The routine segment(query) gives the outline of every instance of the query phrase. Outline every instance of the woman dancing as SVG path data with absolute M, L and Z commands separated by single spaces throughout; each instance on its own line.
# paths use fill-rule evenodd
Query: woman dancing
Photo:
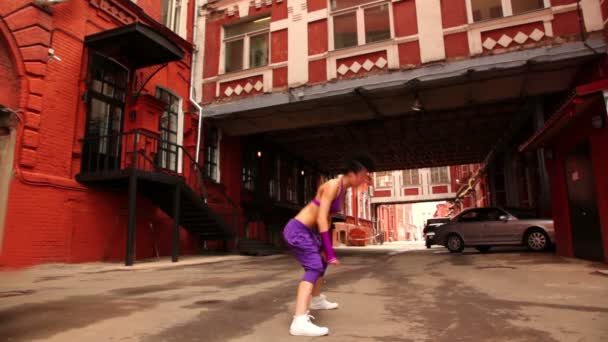
M 325 296 L 321 294 L 322 279 L 329 264 L 338 266 L 339 262 L 333 250 L 329 229 L 331 222 L 331 215 L 337 213 L 341 208 L 346 190 L 351 187 L 356 188 L 363 183 L 369 181 L 369 172 L 373 171 L 374 165 L 372 158 L 365 154 L 360 154 L 349 159 L 345 164 L 342 176 L 328 181 L 319 187 L 315 198 L 307 205 L 292 219 L 285 226 L 283 234 L 285 240 L 295 256 L 306 272 L 298 285 L 295 313 L 290 329 L 290 334 L 297 336 L 321 336 L 329 334 L 329 329 L 325 327 L 320 327 L 311 322 L 311 317 L 308 311 L 309 303 L 312 310 L 327 310 L 336 309 L 338 305 L 327 300 Z

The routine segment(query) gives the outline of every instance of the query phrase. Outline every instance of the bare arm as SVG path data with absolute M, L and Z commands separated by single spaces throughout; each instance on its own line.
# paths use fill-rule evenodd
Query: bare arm
M 329 231 L 330 225 L 330 210 L 331 204 L 337 194 L 338 190 L 338 181 L 331 181 L 324 190 L 321 195 L 319 208 L 319 212 L 317 218 L 317 225 L 320 233 Z

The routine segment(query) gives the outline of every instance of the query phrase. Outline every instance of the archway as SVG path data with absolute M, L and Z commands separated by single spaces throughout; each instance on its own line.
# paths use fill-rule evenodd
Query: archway
M 9 188 L 14 157 L 17 131 L 16 128 L 16 112 L 19 106 L 21 86 L 17 70 L 9 51 L 9 45 L 0 30 L 0 82 L 3 86 L 3 90 L 0 94 L 0 253 L 2 250 L 4 233 L 4 229 L 8 199 Z

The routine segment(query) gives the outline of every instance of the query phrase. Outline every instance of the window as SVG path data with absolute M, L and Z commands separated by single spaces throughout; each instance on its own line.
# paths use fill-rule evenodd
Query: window
M 492 221 L 499 221 L 501 216 L 507 216 L 507 214 L 501 210 L 492 208 L 491 209 L 487 209 L 485 213 L 485 220 Z
M 125 104 L 125 93 L 127 85 L 128 73 L 124 67 L 110 59 L 94 54 L 91 59 L 88 77 L 87 110 L 86 129 L 85 133 L 86 139 L 83 148 L 83 159 L 81 165 L 83 171 L 96 171 L 100 169 L 117 167 L 120 163 L 121 147 L 121 139 L 119 135 L 122 131 L 123 115 Z
M 458 218 L 458 222 L 474 222 L 481 221 L 481 218 L 482 214 L 480 210 L 470 210 L 461 214 Z
M 304 203 L 308 203 L 309 202 L 313 199 L 315 195 L 312 184 L 312 176 L 306 172 L 305 173 L 304 177 L 303 175 L 304 183 Z
M 444 184 L 449 183 L 448 168 L 446 167 L 438 167 L 436 168 L 431 168 L 431 184 Z
M 332 17 L 333 25 L 334 49 L 351 47 L 388 39 L 391 39 L 391 28 L 388 2 L 366 7 L 362 6 L 370 0 L 331 0 L 331 6 L 332 11 L 338 11 Z
M 472 18 L 474 22 L 491 19 L 500 18 L 504 16 L 507 16 L 520 14 L 538 9 L 544 8 L 544 0 L 470 0 L 472 14 Z
M 365 31 L 366 38 L 365 42 L 369 43 L 388 39 L 391 37 L 389 11 L 388 4 L 384 4 L 379 6 L 364 9 Z
M 380 172 L 376 173 L 375 182 L 375 187 L 378 188 L 389 188 L 393 186 L 393 177 L 392 172 L 388 171 L 389 172 Z
M 255 20 L 236 24 L 224 27 L 224 66 L 225 72 L 232 72 L 252 68 L 266 66 L 269 61 L 269 37 L 270 17 L 264 17 Z
M 294 162 L 291 172 L 293 179 L 292 185 L 293 187 L 293 197 L 292 201 L 295 203 L 299 202 L 298 201 L 299 191 L 298 192 L 299 181 L 297 164 L 295 163 Z
M 513 15 L 515 15 L 531 11 L 538 9 L 544 8 L 544 0 L 511 0 L 511 3 Z
M 477 22 L 478 21 L 490 19 L 499 18 L 503 16 L 502 0 L 471 0 L 471 5 L 473 16 L 473 21 Z
M 338 15 L 333 18 L 334 30 L 334 48 L 337 49 L 359 45 L 358 44 L 357 23 L 356 12 L 352 12 L 346 14 Z
M 204 161 L 203 170 L 204 176 L 216 182 L 219 182 L 219 136 L 217 128 L 212 127 L 207 130 L 205 137 L 205 144 Z
M 277 155 L 274 160 L 272 170 L 272 175 L 270 180 L 269 189 L 269 197 L 275 200 L 280 200 L 280 157 Z
M 294 161 L 290 161 L 287 166 L 287 201 L 293 203 L 297 203 L 297 191 L 298 183 L 297 168 Z
M 258 158 L 256 153 L 252 150 L 245 149 L 243 157 L 242 178 L 243 187 L 248 190 L 254 191 L 256 186 L 256 180 L 258 172 Z
M 160 140 L 159 144 L 158 163 L 161 168 L 177 171 L 181 168 L 178 165 L 179 160 L 178 153 L 178 145 L 180 142 L 178 139 L 178 124 L 180 112 L 181 99 L 165 89 L 161 88 L 157 88 L 157 97 L 166 104 L 165 110 L 161 116 L 159 124 Z
M 182 0 L 161 0 L 161 22 L 170 29 L 175 32 L 179 32 L 181 15 L 181 4 Z
M 420 180 L 419 173 L 418 169 L 408 169 L 410 170 L 406 170 L 402 171 L 403 183 L 404 186 L 416 186 L 420 185 Z

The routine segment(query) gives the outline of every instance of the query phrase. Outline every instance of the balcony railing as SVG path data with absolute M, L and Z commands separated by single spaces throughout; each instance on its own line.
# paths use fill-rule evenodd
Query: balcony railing
M 206 201 L 207 197 L 207 192 L 203 181 L 202 170 L 191 154 L 186 148 L 173 142 L 163 139 L 159 135 L 141 130 L 132 130 L 132 131 L 102 136 L 89 137 L 82 139 L 82 157 L 80 178 L 95 179 L 114 178 L 127 175 L 127 171 L 134 170 L 151 175 L 163 176 L 173 176 L 182 178 L 186 184 Z

